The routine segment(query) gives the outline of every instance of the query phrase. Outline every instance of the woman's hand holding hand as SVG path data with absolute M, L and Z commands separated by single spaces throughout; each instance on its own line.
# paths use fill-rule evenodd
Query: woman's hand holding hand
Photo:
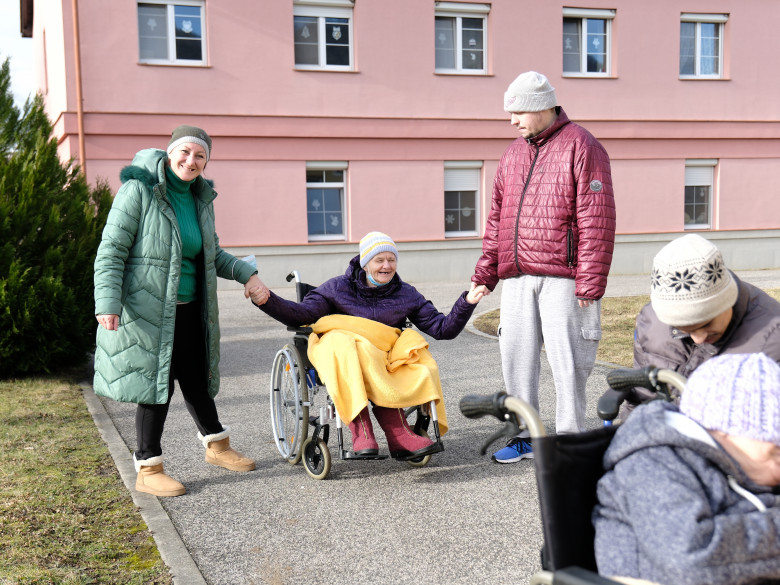
M 262 282 L 257 275 L 252 275 L 245 285 L 245 297 L 251 299 L 254 304 L 261 305 L 265 303 L 270 297 L 270 290 Z
M 476 304 L 484 297 L 489 295 L 491 291 L 484 285 L 476 285 L 476 283 L 472 282 L 468 293 L 466 297 L 467 302 L 471 304 Z
M 104 327 L 104 329 L 111 331 L 117 331 L 119 323 L 119 315 L 111 314 L 102 314 L 100 315 L 96 315 L 96 318 L 99 324 Z

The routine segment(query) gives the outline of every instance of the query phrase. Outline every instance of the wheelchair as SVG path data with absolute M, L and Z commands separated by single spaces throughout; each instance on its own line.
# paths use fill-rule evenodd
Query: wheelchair
M 293 465 L 302 462 L 306 473 L 313 479 L 321 480 L 328 478 L 332 465 L 332 459 L 328 444 L 330 436 L 330 424 L 335 423 L 339 460 L 386 460 L 389 455 L 358 455 L 344 447 L 344 425 L 325 387 L 307 356 L 308 339 L 312 331 L 311 327 L 287 327 L 294 334 L 292 342 L 283 346 L 276 354 L 273 363 L 270 387 L 270 406 L 272 427 L 275 444 L 281 456 Z M 426 404 L 405 409 L 406 418 L 416 413 L 416 420 L 411 426 L 416 434 L 429 437 L 429 429 L 432 421 L 436 447 L 433 452 L 421 457 L 398 458 L 413 467 L 422 467 L 428 464 L 433 454 L 444 450 L 434 401 Z M 309 291 L 317 287 L 302 282 L 297 271 L 293 271 L 286 276 L 286 282 L 295 281 L 297 301 L 301 302 Z
M 595 532 L 591 520 L 592 510 L 597 503 L 596 486 L 604 471 L 602 464 L 603 457 L 619 425 L 609 425 L 579 434 L 548 435 L 537 411 L 525 401 L 500 392 L 492 395 L 466 395 L 460 402 L 461 412 L 468 418 L 478 418 L 490 415 L 505 423 L 503 428 L 491 436 L 481 448 L 481 454 L 485 454 L 492 443 L 503 437 L 514 437 L 522 430 L 527 430 L 532 438 L 537 486 L 544 540 L 541 552 L 542 571 L 532 575 L 529 584 L 534 585 L 569 585 L 618 584 L 618 582 L 598 575 L 594 549 Z M 603 408 L 605 416 L 617 415 L 619 404 L 614 404 L 618 395 L 636 387 L 660 390 L 656 399 L 670 400 L 669 385 L 683 392 L 686 379 L 682 376 L 669 370 L 648 367 L 641 369 L 619 369 L 611 372 L 607 379 L 610 389 L 614 390 L 599 408 Z

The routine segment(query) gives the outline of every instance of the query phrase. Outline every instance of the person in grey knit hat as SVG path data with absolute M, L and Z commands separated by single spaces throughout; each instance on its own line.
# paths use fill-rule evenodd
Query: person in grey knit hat
M 601 332 L 600 311 L 612 259 L 616 218 L 609 156 L 601 144 L 586 130 L 568 119 L 547 76 L 535 71 L 524 72 L 511 82 L 504 94 L 503 105 L 519 135 L 502 156 L 493 183 L 493 203 L 486 222 L 482 253 L 471 281 L 491 292 L 502 279 L 501 317 L 499 343 L 504 380 L 508 394 L 520 397 L 538 409 L 541 350 L 543 345 L 555 379 L 557 401 L 555 428 L 558 433 L 581 432 L 585 427 L 585 387 L 596 357 Z M 497 463 L 514 463 L 534 456 L 529 439 L 521 434 L 492 456 Z
M 775 360 L 761 353 L 719 355 L 701 365 L 688 380 L 679 407 L 661 400 L 642 405 L 618 429 L 603 459 L 605 471 L 597 486 L 597 504 L 593 511 L 596 556 L 599 574 L 611 577 L 625 577 L 666 584 L 707 585 L 741 585 L 780 582 L 780 411 L 780 367 Z
M 650 301 L 637 315 L 634 339 L 634 367 L 653 366 L 672 370 L 686 377 L 712 356 L 724 354 L 762 352 L 780 363 L 780 303 L 765 292 L 741 279 L 726 267 L 722 254 L 715 244 L 698 234 L 687 234 L 668 243 L 655 255 L 651 278 Z M 624 419 L 635 405 L 653 397 L 648 391 L 637 387 L 630 395 L 621 415 Z

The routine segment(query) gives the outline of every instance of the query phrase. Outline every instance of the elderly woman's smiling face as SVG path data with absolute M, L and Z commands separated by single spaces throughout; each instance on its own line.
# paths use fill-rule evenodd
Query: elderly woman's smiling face
M 366 272 L 380 285 L 389 283 L 392 279 L 396 272 L 397 266 L 397 259 L 394 253 L 390 252 L 381 252 L 372 258 L 365 267 Z M 368 280 L 369 286 L 375 286 Z

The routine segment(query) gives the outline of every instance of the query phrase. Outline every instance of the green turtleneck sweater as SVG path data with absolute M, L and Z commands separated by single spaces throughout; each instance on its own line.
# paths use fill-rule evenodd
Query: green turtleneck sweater
M 195 200 L 190 188 L 194 181 L 185 182 L 178 178 L 170 167 L 166 167 L 167 197 L 176 215 L 182 242 L 182 257 L 181 272 L 178 293 L 178 302 L 188 302 L 196 300 L 198 295 L 197 276 L 197 258 L 202 251 L 203 243 L 197 216 Z

